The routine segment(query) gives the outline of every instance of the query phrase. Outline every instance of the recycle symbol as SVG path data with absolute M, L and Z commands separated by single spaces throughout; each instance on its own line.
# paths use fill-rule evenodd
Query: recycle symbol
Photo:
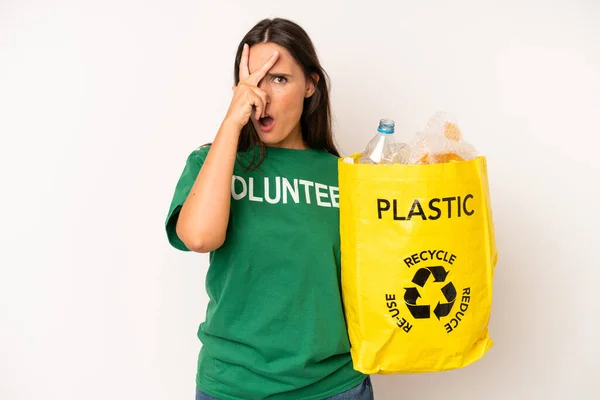
M 425 319 L 430 318 L 431 305 L 417 305 L 417 301 L 421 296 L 417 287 L 410 287 L 405 289 L 404 299 L 409 311 L 415 319 Z M 435 282 L 444 283 L 449 272 L 441 266 L 432 266 L 434 267 L 421 268 L 416 272 L 412 282 L 423 288 L 432 274 Z M 443 303 L 438 302 L 433 312 L 438 319 L 449 315 L 451 311 L 455 301 L 457 293 L 452 281 L 448 283 L 440 289 L 447 302 Z

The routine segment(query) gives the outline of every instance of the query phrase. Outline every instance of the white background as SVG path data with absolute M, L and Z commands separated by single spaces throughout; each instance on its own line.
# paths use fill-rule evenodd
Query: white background
M 0 318 L 0 400 L 193 399 L 198 341 L 195 336 L 207 302 L 204 286 L 207 256 L 177 252 L 167 244 L 163 224 L 174 186 L 190 150 L 213 139 L 230 100 L 235 49 L 245 32 L 262 17 L 281 16 L 295 20 L 308 31 L 331 78 L 336 137 L 344 154 L 359 150 L 374 133 L 379 118 L 395 118 L 399 134 L 408 139 L 438 108 L 454 112 L 467 139 L 488 157 L 491 190 L 500 259 L 496 271 L 491 334 L 496 344 L 483 359 L 467 368 L 444 373 L 374 377 L 376 399 L 593 399 L 600 376 L 600 256 L 599 155 L 600 89 L 600 4 L 594 0 L 534 1 L 232 1 L 227 2 L 114 0 L 0 1 L 0 163 L 1 185 Z

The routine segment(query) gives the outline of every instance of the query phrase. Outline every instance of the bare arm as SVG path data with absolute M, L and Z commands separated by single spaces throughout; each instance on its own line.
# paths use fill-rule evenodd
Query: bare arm
M 240 131 L 236 125 L 224 121 L 208 153 L 205 161 L 187 198 L 180 211 L 176 227 L 177 234 L 181 240 L 190 250 L 203 253 L 211 251 L 221 246 L 225 239 L 230 207 L 230 188 Z
M 257 119 L 262 116 L 269 100 L 265 92 L 257 87 L 258 83 L 277 61 L 278 53 L 274 54 L 261 68 L 250 76 L 248 69 L 248 61 L 249 49 L 245 45 L 240 64 L 240 82 L 234 90 L 234 96 L 226 116 L 216 136 L 193 186 L 180 211 L 176 227 L 177 234 L 183 243 L 192 251 L 204 253 L 217 249 L 224 243 L 229 217 L 231 197 L 230 191 L 240 132 L 243 126 L 248 122 L 253 111 Z

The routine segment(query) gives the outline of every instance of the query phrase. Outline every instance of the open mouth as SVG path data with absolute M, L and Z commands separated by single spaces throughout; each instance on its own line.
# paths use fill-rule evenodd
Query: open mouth
M 261 130 L 265 132 L 270 131 L 273 127 L 275 122 L 272 116 L 268 115 L 267 114 L 264 118 L 260 118 L 258 121 L 259 126 Z

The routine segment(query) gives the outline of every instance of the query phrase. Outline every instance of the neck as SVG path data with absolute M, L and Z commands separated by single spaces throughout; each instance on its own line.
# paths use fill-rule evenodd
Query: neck
M 270 145 L 272 147 L 285 148 L 290 149 L 303 150 L 308 148 L 302 136 L 302 131 L 301 126 L 299 121 L 298 123 L 285 139 L 278 143 Z

